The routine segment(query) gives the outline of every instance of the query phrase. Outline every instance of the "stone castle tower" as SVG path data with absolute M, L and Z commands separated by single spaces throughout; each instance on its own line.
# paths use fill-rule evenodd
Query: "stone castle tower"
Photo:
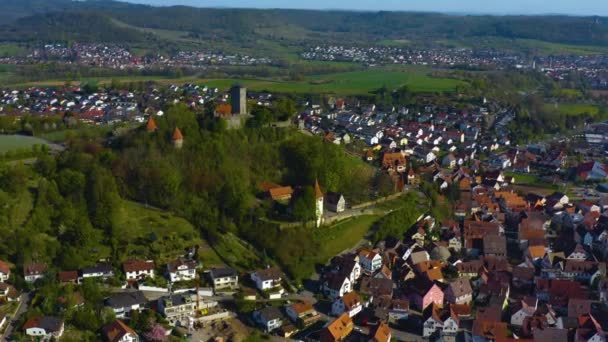
M 319 180 L 315 180 L 315 193 L 316 205 L 315 210 L 316 226 L 319 227 L 322 223 L 323 219 L 324 207 L 324 195 L 320 188 L 318 181 Z
M 237 84 L 230 89 L 231 105 L 233 115 L 243 115 L 247 114 L 247 89 L 241 85 Z

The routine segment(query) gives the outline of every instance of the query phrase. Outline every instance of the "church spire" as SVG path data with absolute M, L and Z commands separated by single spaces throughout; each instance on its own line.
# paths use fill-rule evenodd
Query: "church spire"
M 318 179 L 316 179 L 315 182 L 315 197 L 318 199 L 323 197 L 323 192 L 322 192 L 318 182 Z

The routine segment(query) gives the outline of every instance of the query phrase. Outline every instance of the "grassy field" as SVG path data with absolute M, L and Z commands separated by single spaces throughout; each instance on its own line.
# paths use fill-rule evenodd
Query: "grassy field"
M 317 241 L 322 242 L 320 249 L 316 252 L 315 257 L 320 264 L 324 264 L 333 257 L 344 251 L 355 247 L 365 236 L 369 232 L 373 225 L 380 217 L 375 215 L 364 215 L 341 222 L 333 226 L 315 231 L 314 237 Z
M 39 138 L 27 136 L 15 135 L 0 135 L 0 153 L 5 153 L 9 151 L 29 149 L 34 145 L 39 144 L 47 144 L 45 140 Z
M 593 115 L 599 114 L 599 108 L 596 106 L 591 104 L 577 103 L 562 103 L 557 105 L 557 107 L 553 104 L 546 104 L 545 109 L 549 111 L 556 111 L 559 113 L 566 115 L 580 115 L 586 113 Z
M 260 267 L 261 263 L 261 259 L 253 249 L 231 233 L 220 235 L 219 241 L 214 244 L 214 248 L 217 252 L 231 266 L 244 271 L 254 269 Z
M 121 240 L 128 245 L 126 253 L 128 257 L 155 257 L 157 262 L 164 263 L 174 258 L 184 254 L 186 248 L 197 245 L 204 246 L 205 242 L 200 239 L 198 231 L 187 221 L 167 212 L 147 207 L 137 203 L 124 200 L 121 204 L 115 219 L 116 229 L 121 232 Z
M 384 86 L 392 89 L 407 85 L 413 92 L 432 92 L 443 91 L 448 92 L 455 91 L 458 86 L 467 84 L 462 81 L 445 78 L 435 78 L 428 75 L 430 68 L 416 67 L 386 67 L 359 71 L 317 75 L 306 77 L 301 81 L 287 81 L 267 79 L 199 79 L 192 77 L 186 77 L 177 79 L 151 76 L 138 76 L 90 79 L 105 85 L 115 79 L 121 81 L 156 81 L 162 84 L 181 83 L 192 82 L 222 89 L 228 89 L 235 83 L 241 83 L 252 90 L 282 93 L 316 93 L 346 95 L 364 95 Z M 21 87 L 34 86 L 55 86 L 65 84 L 65 79 L 39 82 L 30 82 L 17 85 Z

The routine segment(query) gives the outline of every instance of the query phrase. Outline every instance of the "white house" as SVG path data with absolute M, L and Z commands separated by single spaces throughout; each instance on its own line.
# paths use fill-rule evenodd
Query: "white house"
M 267 290 L 281 287 L 282 275 L 281 271 L 277 268 L 268 268 L 261 270 L 257 271 L 251 274 L 251 278 L 256 284 L 257 290 Z
M 427 338 L 433 334 L 436 330 L 444 328 L 443 327 L 443 320 L 439 317 L 439 313 L 435 314 L 432 314 L 424 321 L 423 326 L 423 338 Z M 435 306 L 434 303 L 433 306 Z
M 234 269 L 228 268 L 213 268 L 209 273 L 209 275 L 213 284 L 214 289 L 218 290 L 227 289 L 234 289 L 238 288 L 238 273 Z
M 120 342 L 138 342 L 139 338 L 136 332 L 130 327 L 120 320 L 115 320 L 115 321 L 106 325 L 101 329 L 102 335 L 105 339 L 105 341 Z
M 124 262 L 123 265 L 123 270 L 125 273 L 127 280 L 136 280 L 148 277 L 150 278 L 154 278 L 154 271 L 155 265 L 152 260 L 138 260 L 132 259 Z
M 360 278 L 362 273 L 361 270 L 361 266 L 359 263 L 359 257 L 356 255 L 349 255 L 347 256 L 342 256 L 335 259 L 332 262 L 337 272 L 348 276 L 349 280 L 353 284 Z
M 339 298 L 335 300 L 332 305 L 332 315 L 338 316 L 345 312 L 348 313 L 351 318 L 355 316 L 362 311 L 363 305 L 362 307 L 361 299 L 356 292 L 350 292 Z
M 253 312 L 253 317 L 254 321 L 263 327 L 266 332 L 271 332 L 281 327 L 283 323 L 283 316 L 278 308 L 270 306 L 257 311 Z
M 332 211 L 337 213 L 344 212 L 346 208 L 346 202 L 344 196 L 340 193 L 332 192 L 328 192 L 325 196 L 325 205 L 328 210 Z
M 47 268 L 46 264 L 40 263 L 32 263 L 24 265 L 24 278 L 26 282 L 32 283 L 39 279 L 42 279 L 44 276 Z
M 64 329 L 64 322 L 60 319 L 55 317 L 47 316 L 43 316 L 45 317 L 31 318 L 24 323 L 24 328 L 26 335 L 40 340 L 47 341 L 53 339 L 59 339 L 63 335 Z
M 81 274 L 82 278 L 108 278 L 114 276 L 114 272 L 112 266 L 106 263 L 101 263 L 96 265 L 88 267 L 81 268 Z
M 171 282 L 194 280 L 196 277 L 196 271 L 197 265 L 196 261 L 191 260 L 187 260 L 180 258 L 167 264 L 167 270 Z
M 333 299 L 339 298 L 352 291 L 353 284 L 352 284 L 348 276 L 343 274 L 331 273 L 323 284 L 324 293 Z
M 112 308 L 117 318 L 121 318 L 125 317 L 129 315 L 131 311 L 141 311 L 145 305 L 148 301 L 141 291 L 136 291 L 134 292 L 124 292 L 116 293 L 109 297 L 104 301 L 105 306 Z
M 364 272 L 368 274 L 372 274 L 382 267 L 382 258 L 379 253 L 372 250 L 366 249 L 361 249 L 358 253 L 359 258 L 359 262 Z
M 10 268 L 9 264 L 1 260 L 0 261 L 0 282 L 3 282 L 8 280 L 10 276 Z

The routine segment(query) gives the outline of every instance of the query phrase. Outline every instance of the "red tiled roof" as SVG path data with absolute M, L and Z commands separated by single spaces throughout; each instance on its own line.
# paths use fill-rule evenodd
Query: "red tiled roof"
M 10 272 L 10 266 L 7 262 L 0 260 L 0 272 L 5 274 L 9 274 Z

